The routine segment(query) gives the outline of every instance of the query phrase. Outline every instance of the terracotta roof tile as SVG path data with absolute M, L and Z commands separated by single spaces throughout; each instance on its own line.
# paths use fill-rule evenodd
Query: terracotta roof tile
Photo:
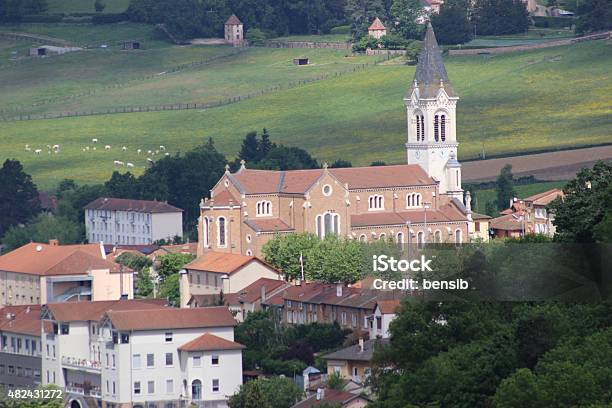
M 277 232 L 294 231 L 294 228 L 291 227 L 282 220 L 278 218 L 270 218 L 266 219 L 248 219 L 243 222 L 256 232 Z
M 238 350 L 246 348 L 244 345 L 219 337 L 209 333 L 204 333 L 204 334 L 187 343 L 184 344 L 177 349 L 181 351 L 204 351 L 227 350 Z
M 227 25 L 241 25 L 242 23 L 235 14 L 232 14 L 225 23 Z
M 523 229 L 523 223 L 520 219 L 520 216 L 516 214 L 508 214 L 500 217 L 494 218 L 490 222 L 490 227 L 494 229 L 514 231 L 521 230 Z
M 33 336 L 38 337 L 41 335 L 41 321 L 40 317 L 41 313 L 41 305 L 21 305 L 19 306 L 7 306 L 3 308 L 0 308 L 0 331 Z
M 534 205 L 547 205 L 558 197 L 564 198 L 564 194 L 562 190 L 556 188 L 528 197 L 523 200 L 533 202 Z
M 381 21 L 377 16 L 369 27 L 368 30 L 384 30 L 386 29 L 384 25 L 383 25 Z
M 176 309 L 170 308 L 153 310 L 110 311 L 106 314 L 115 328 L 119 330 L 145 330 L 168 329 L 195 328 L 222 327 L 235 326 L 236 322 L 233 316 L 227 307 L 219 306 L 221 307 L 198 308 L 186 309 Z
M 75 321 L 99 321 L 106 312 L 113 310 L 158 310 L 166 305 L 168 301 L 161 299 L 141 299 L 137 300 L 94 301 L 54 303 L 45 305 L 44 309 L 48 310 L 53 318 L 58 321 L 66 322 Z
M 92 269 L 108 269 L 112 272 L 119 272 L 119 264 L 102 259 L 102 250 L 98 244 L 76 245 L 54 245 L 34 243 L 29 243 L 0 257 L 0 270 L 41 276 L 64 275 L 75 275 L 86 274 Z M 127 268 L 125 272 L 131 272 Z
M 395 300 L 381 300 L 376 302 L 376 304 L 380 310 L 382 314 L 394 314 L 401 303 L 399 299 Z
M 350 392 L 331 389 L 325 389 L 323 398 L 319 400 L 316 399 L 316 394 L 292 406 L 291 408 L 305 408 L 316 407 L 325 404 L 330 404 L 334 406 L 338 405 L 342 407 L 354 400 L 359 399 L 363 400 L 367 402 L 371 401 L 369 398 L 359 394 L 355 394 Z M 355 406 L 361 406 L 360 404 Z
M 212 251 L 207 251 L 201 256 L 185 266 L 184 269 L 221 273 L 226 273 L 230 274 L 235 272 L 251 262 L 257 262 L 265 265 L 273 269 L 273 268 L 257 257 L 238 254 L 234 254 Z
M 475 220 L 484 220 L 491 219 L 492 217 L 487 215 L 474 212 L 472 212 L 472 219 Z
M 207 202 L 210 203 L 214 198 L 214 206 L 229 206 L 230 204 L 235 205 L 240 205 L 240 201 L 236 199 L 230 191 L 225 189 L 220 192 L 215 194 L 213 198 Z
M 148 213 L 159 213 L 182 212 L 183 210 L 163 202 L 154 201 L 138 200 L 111 198 L 105 197 L 101 197 L 83 207 L 86 209 L 117 211 L 128 211 Z

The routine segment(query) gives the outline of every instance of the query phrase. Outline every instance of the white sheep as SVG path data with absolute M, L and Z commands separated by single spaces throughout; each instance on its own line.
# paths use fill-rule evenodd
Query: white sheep
M 95 145 L 92 149 L 95 151 L 96 149 Z
M 98 142 L 98 139 L 97 138 L 93 138 L 92 140 L 92 144 L 93 142 L 94 144 Z
M 155 150 L 155 154 L 159 154 L 159 150 Z
M 151 154 L 152 152 L 153 151 L 149 150 L 148 149 L 147 154 Z
M 57 144 L 52 146 L 53 150 L 59 150 L 60 148 L 61 147 Z
M 125 165 L 127 165 L 127 167 L 132 168 L 134 167 L 134 164 L 129 162 Z
M 34 152 L 35 154 L 40 155 L 40 153 L 43 151 L 40 149 L 36 149 Z
M 123 146 L 122 149 L 122 151 L 127 151 L 127 147 L 125 146 Z
M 86 151 L 89 151 L 90 149 L 89 145 L 88 147 L 87 145 L 85 148 Z M 95 150 L 95 147 L 94 148 Z
M 142 150 L 141 149 L 137 149 L 137 154 L 141 154 Z
M 105 150 L 110 150 L 111 149 L 111 145 L 106 145 L 105 148 Z
M 165 153 L 166 158 L 167 157 L 170 156 L 170 153 Z
M 166 150 L 165 146 L 161 145 L 159 147 L 160 150 Z
M 125 163 L 122 161 L 115 160 L 114 163 L 114 165 L 119 166 L 123 166 Z
M 147 162 L 152 163 L 153 163 L 153 160 L 151 158 L 147 158 Z

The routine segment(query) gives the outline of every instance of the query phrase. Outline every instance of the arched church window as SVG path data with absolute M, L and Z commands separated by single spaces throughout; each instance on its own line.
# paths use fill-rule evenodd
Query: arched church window
M 425 139 L 424 121 L 424 116 L 422 115 L 420 116 L 421 124 L 421 141 L 424 141 Z
M 368 210 L 380 210 L 384 209 L 384 197 L 381 195 L 372 195 L 371 197 L 370 195 L 368 202 L 369 206 Z
M 416 115 L 416 141 L 424 141 L 424 116 L 422 115 Z
M 225 247 L 226 245 L 227 238 L 226 233 L 226 221 L 225 217 L 219 217 L 218 220 L 218 246 L 221 247 Z
M 441 136 L 441 140 L 443 143 L 446 139 L 446 119 L 445 115 L 441 115 L 440 123 L 441 125 L 441 133 L 440 131 Z
M 437 143 L 439 140 L 439 115 L 435 115 L 434 118 L 434 138 Z

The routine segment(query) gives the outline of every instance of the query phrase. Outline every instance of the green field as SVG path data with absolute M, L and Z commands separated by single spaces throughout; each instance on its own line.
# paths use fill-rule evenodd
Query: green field
M 68 14 L 73 13 L 91 13 L 95 12 L 94 1 L 90 0 L 47 0 L 48 6 L 47 13 L 64 13 Z M 103 13 L 120 13 L 125 11 L 129 5 L 129 0 L 104 0 L 105 8 Z
M 515 186 L 515 190 L 518 198 L 524 198 L 555 188 L 563 188 L 567 182 L 564 181 L 554 181 L 550 182 L 542 182 Z M 476 192 L 476 197 L 473 203 L 473 210 L 479 213 L 485 214 L 487 203 L 495 201 L 496 197 L 496 191 L 493 189 L 483 189 Z
M 68 176 L 83 182 L 100 182 L 111 175 L 114 160 L 130 161 L 136 165 L 135 173 L 143 172 L 147 158 L 134 152 L 139 148 L 145 151 L 164 143 L 170 153 L 187 150 L 212 136 L 221 151 L 231 157 L 235 154 L 246 132 L 267 127 L 274 141 L 307 149 L 323 162 L 346 158 L 357 165 L 381 159 L 389 163 L 404 161 L 405 115 L 402 98 L 414 75 L 414 67 L 391 61 L 349 74 L 292 88 L 284 87 L 254 98 L 212 109 L 120 114 L 0 123 L 0 159 L 11 157 L 21 159 L 40 187 L 49 188 Z M 52 58 L 11 62 L 3 54 L 0 63 L 0 109 L 27 109 L 33 113 L 93 110 L 114 104 L 129 105 L 213 101 L 349 69 L 357 64 L 375 61 L 372 57 L 347 58 L 343 51 L 256 48 L 220 59 L 213 63 L 146 80 L 141 77 L 190 61 L 235 51 L 227 47 L 199 46 L 170 46 L 155 43 L 155 47 L 135 52 L 96 49 Z M 610 142 L 612 131 L 612 85 L 609 68 L 612 64 L 612 44 L 599 41 L 530 52 L 493 56 L 467 56 L 446 58 L 446 66 L 453 85 L 461 97 L 458 109 L 458 135 L 461 143 L 460 158 L 476 157 L 485 143 L 488 156 Z M 113 146 L 112 151 L 81 151 L 93 137 Z M 304 53 L 313 61 L 313 66 L 297 67 L 291 64 L 291 58 Z M 58 155 L 46 155 L 46 144 L 59 144 L 63 147 Z M 25 144 L 45 150 L 40 157 L 24 150 Z M 88 89 L 95 89 L 95 95 L 83 97 L 77 95 Z M 0 52 L 5 53 L 12 45 L 0 43 Z M 121 152 L 115 147 L 128 146 L 127 152 Z M 121 84 L 116 89 L 107 89 L 113 83 Z

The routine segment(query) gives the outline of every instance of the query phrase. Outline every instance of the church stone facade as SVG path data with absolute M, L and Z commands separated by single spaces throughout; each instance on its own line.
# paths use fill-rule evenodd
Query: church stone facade
M 322 238 L 331 234 L 364 242 L 391 239 L 400 244 L 423 244 L 427 242 L 460 243 L 469 241 L 471 214 L 469 197 L 464 205 L 461 184 L 461 167 L 456 158 L 458 146 L 455 125 L 455 109 L 458 98 L 449 82 L 432 28 L 429 25 L 413 83 L 404 100 L 408 114 L 407 164 L 373 167 L 327 168 L 307 170 L 277 171 L 249 169 L 245 163 L 233 174 L 228 169 L 211 191 L 210 198 L 201 200 L 200 209 L 198 255 L 210 250 L 260 256 L 263 245 L 277 234 L 309 232 Z

